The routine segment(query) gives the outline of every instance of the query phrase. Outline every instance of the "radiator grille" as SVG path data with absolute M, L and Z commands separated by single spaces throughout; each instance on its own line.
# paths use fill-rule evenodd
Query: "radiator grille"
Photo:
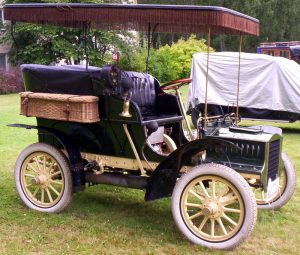
M 279 166 L 280 150 L 280 140 L 276 140 L 270 143 L 269 152 L 268 171 L 268 179 L 275 180 L 278 175 Z
M 241 140 L 238 141 L 234 140 L 230 140 L 228 139 L 227 141 L 231 142 L 237 146 L 239 148 L 230 147 L 232 146 L 227 146 L 217 147 L 210 150 L 216 153 L 223 151 L 229 156 L 245 157 L 251 159 L 251 158 L 260 159 L 264 159 L 265 144 L 260 142 L 245 141 Z

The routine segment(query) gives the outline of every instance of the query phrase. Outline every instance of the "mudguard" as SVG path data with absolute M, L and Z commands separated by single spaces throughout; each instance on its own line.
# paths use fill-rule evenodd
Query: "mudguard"
M 152 175 L 149 181 L 146 189 L 145 200 L 149 201 L 169 196 L 171 195 L 177 179 L 179 175 L 180 169 L 191 161 L 191 157 L 197 153 L 207 149 L 219 147 L 219 148 L 226 147 L 224 146 L 238 148 L 235 144 L 221 139 L 207 138 L 209 139 L 199 139 L 185 144 L 178 149 L 173 152 L 165 159 L 160 163 Z
M 65 150 L 67 152 L 73 179 L 74 191 L 76 192 L 77 189 L 80 190 L 84 187 L 85 182 L 83 172 L 83 166 L 84 168 L 83 161 L 79 149 L 75 146 L 72 143 L 65 134 L 56 130 L 50 128 L 38 126 L 29 125 L 21 124 L 10 124 L 6 126 L 13 127 L 29 129 L 35 129 L 50 135 L 54 137 L 62 146 Z

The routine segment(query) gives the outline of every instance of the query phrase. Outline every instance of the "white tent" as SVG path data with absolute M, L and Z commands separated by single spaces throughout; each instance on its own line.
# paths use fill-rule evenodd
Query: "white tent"
M 239 105 L 244 107 L 282 111 L 295 112 L 300 113 L 300 65 L 293 61 L 280 57 L 274 57 L 262 54 L 241 53 L 240 93 L 239 94 Z M 223 52 L 219 53 L 211 53 L 209 57 L 208 101 L 209 104 L 236 106 L 238 75 L 238 52 Z M 191 75 L 193 80 L 189 90 L 189 105 L 194 108 L 197 104 L 205 102 L 205 85 L 206 79 L 207 57 L 207 53 L 198 53 L 193 56 Z

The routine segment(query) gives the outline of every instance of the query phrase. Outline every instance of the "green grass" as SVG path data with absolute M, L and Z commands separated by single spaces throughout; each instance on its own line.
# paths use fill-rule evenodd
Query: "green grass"
M 250 239 L 240 247 L 232 252 L 213 251 L 190 244 L 177 230 L 173 221 L 170 209 L 170 199 L 165 199 L 158 201 L 147 203 L 143 201 L 144 192 L 127 189 L 99 185 L 88 188 L 82 193 L 75 194 L 71 206 L 61 214 L 44 214 L 30 210 L 23 205 L 16 192 L 13 177 L 13 169 L 15 160 L 22 149 L 31 143 L 36 142 L 36 131 L 5 127 L 10 123 L 22 123 L 35 124 L 34 118 L 26 118 L 19 115 L 18 95 L 0 96 L 0 254 L 162 254 L 274 254 L 298 254 L 300 247 L 300 205 L 299 180 L 297 190 L 292 200 L 283 208 L 279 211 L 259 211 L 256 227 Z M 293 160 L 299 174 L 300 166 L 300 122 L 292 124 L 280 124 L 284 131 L 284 149 Z

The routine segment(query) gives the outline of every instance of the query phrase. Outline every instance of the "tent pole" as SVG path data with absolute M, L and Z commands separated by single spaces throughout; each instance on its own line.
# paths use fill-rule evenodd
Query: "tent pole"
M 237 93 L 236 107 L 236 111 L 235 122 L 236 126 L 238 125 L 239 113 L 239 101 L 240 85 L 240 77 L 241 61 L 241 52 L 242 50 L 243 36 L 241 32 L 240 36 L 239 51 L 238 68 L 238 76 Z
M 146 73 L 148 76 L 148 71 L 149 57 L 150 53 L 151 41 L 151 25 L 149 22 L 148 27 L 148 31 L 147 38 L 148 36 L 147 47 L 147 51 L 146 66 Z
M 84 32 L 84 50 L 86 58 L 86 71 L 88 71 L 89 62 L 89 58 L 87 46 L 87 41 L 88 25 L 85 21 L 84 23 L 84 28 L 83 26 Z
M 210 48 L 211 40 L 211 29 L 209 26 L 208 31 L 208 40 L 207 57 L 207 65 L 206 76 L 206 80 L 205 97 L 205 101 L 204 118 L 204 131 L 206 131 L 207 123 L 207 117 L 208 107 L 207 102 L 208 98 L 208 81 L 209 65 Z

